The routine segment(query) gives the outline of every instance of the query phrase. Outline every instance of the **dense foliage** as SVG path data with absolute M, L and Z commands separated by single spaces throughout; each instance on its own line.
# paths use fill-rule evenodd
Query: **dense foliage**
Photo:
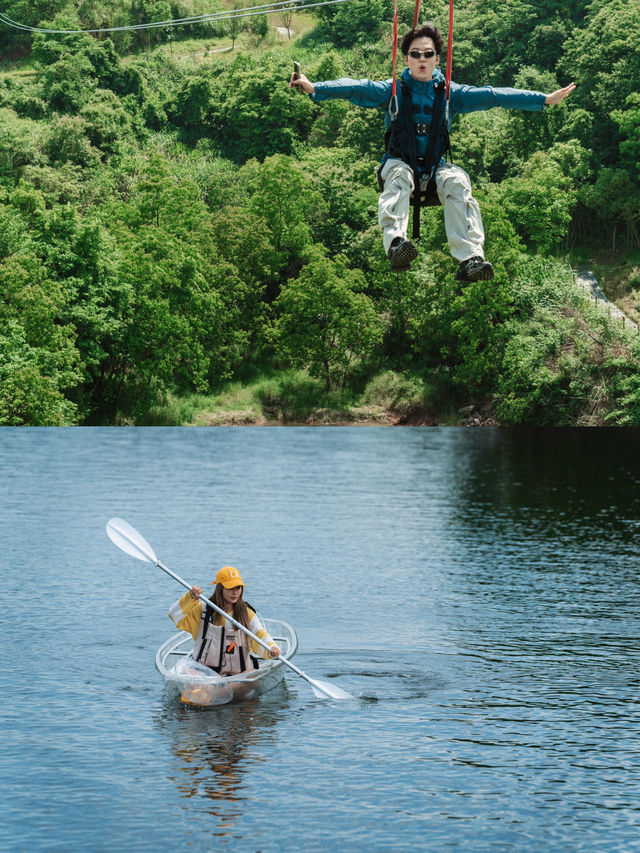
M 579 87 L 568 102 L 540 113 L 494 111 L 466 116 L 453 129 L 454 160 L 470 172 L 481 204 L 496 280 L 461 288 L 452 280 L 456 265 L 447 252 L 441 209 L 424 211 L 420 259 L 412 274 L 391 275 L 377 230 L 374 168 L 381 152 L 382 114 L 336 101 L 317 106 L 286 86 L 294 54 L 312 79 L 390 75 L 390 0 L 353 1 L 321 10 L 313 27 L 295 42 L 275 46 L 262 17 L 237 21 L 170 30 L 124 31 L 107 37 L 34 35 L 4 27 L 0 33 L 5 62 L 0 77 L 0 425 L 144 422 L 167 395 L 211 394 L 233 379 L 294 368 L 304 388 L 314 383 L 326 395 L 371 392 L 376 376 L 395 377 L 395 388 L 410 388 L 413 403 L 440 409 L 485 400 L 502 424 L 640 424 L 640 346 L 636 335 L 582 296 L 562 255 L 570 246 L 633 253 L 640 245 L 640 6 L 631 0 L 541 0 L 503 4 L 490 0 L 461 0 L 457 3 L 454 79 L 550 91 L 574 78 Z M 212 10 L 210 3 L 151 0 L 105 4 L 96 0 L 8 0 L 4 14 L 23 23 L 68 29 L 140 23 Z M 203 56 L 166 48 L 168 38 L 242 39 L 252 49 Z M 438 0 L 429 11 L 446 29 L 446 2 Z M 402 21 L 409 23 L 414 4 L 401 3 Z M 279 395 L 270 388 L 270 406 L 277 415 Z

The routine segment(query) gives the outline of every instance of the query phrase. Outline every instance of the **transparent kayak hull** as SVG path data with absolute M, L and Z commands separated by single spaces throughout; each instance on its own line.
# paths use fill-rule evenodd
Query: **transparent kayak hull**
M 273 689 L 283 680 L 286 666 L 276 659 L 259 661 L 259 669 L 246 671 L 237 675 L 223 677 L 196 662 L 189 656 L 194 644 L 191 634 L 182 631 L 167 640 L 157 651 L 155 661 L 156 667 L 164 679 L 169 693 L 178 697 L 183 703 L 203 707 L 222 705 L 237 701 L 251 700 Z M 262 619 L 264 627 L 280 648 L 284 657 L 291 658 L 295 655 L 298 645 L 297 636 L 293 627 L 282 621 L 273 619 Z

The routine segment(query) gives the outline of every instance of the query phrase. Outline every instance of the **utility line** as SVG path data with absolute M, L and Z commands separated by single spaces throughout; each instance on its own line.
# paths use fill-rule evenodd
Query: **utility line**
M 296 9 L 296 11 L 341 3 L 350 2 L 350 0 L 325 0 L 309 3 L 302 0 L 281 0 L 281 2 L 271 3 L 234 10 L 229 10 L 203 15 L 163 21 L 91 29 L 69 30 L 62 30 L 29 26 L 13 20 L 0 12 L 0 22 L 12 28 L 33 33 L 50 34 L 62 34 L 66 35 L 86 33 L 90 34 L 116 32 L 146 29 L 173 27 L 199 23 L 204 23 L 278 12 L 282 12 L 286 8 Z

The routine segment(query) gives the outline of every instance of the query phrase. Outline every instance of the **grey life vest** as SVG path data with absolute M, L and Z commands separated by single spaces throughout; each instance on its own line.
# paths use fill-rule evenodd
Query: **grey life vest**
M 206 606 L 202 616 L 194 647 L 191 653 L 193 659 L 209 667 L 221 675 L 234 675 L 249 669 L 258 669 L 258 663 L 257 658 L 251 654 L 248 637 L 244 632 L 234 626 L 227 628 L 223 625 L 213 625 L 214 610 L 210 606 Z

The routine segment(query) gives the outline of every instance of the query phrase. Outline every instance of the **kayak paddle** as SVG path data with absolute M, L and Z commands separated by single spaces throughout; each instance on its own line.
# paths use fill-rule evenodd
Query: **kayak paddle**
M 109 520 L 106 526 L 107 534 L 114 544 L 126 553 L 140 560 L 154 564 L 187 589 L 191 590 L 192 586 L 160 562 L 148 542 L 130 525 L 122 519 L 116 517 Z M 324 699 L 354 699 L 352 695 L 338 687 L 323 681 L 315 680 L 309 677 L 287 658 L 280 656 L 278 660 L 286 665 L 310 684 L 316 697 Z M 243 625 L 230 616 L 203 595 L 199 595 L 200 600 L 211 607 L 265 649 L 269 650 L 269 646 Z

